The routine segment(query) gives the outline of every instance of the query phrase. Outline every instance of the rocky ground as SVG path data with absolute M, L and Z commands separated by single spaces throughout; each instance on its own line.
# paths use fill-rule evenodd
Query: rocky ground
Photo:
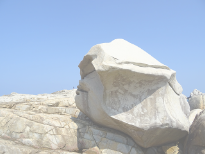
M 5 154 L 71 154 L 78 153 L 93 154 L 97 153 L 112 154 L 116 154 L 120 153 L 127 154 L 134 154 L 136 153 L 143 154 L 142 149 L 136 144 L 135 144 L 131 138 L 124 134 L 115 130 L 99 126 L 95 124 L 78 109 L 76 108 L 74 96 L 75 97 L 76 90 L 62 90 L 52 94 L 30 95 L 14 93 L 0 97 L 0 153 Z
M 79 153 L 88 154 L 165 154 L 182 154 L 184 150 L 184 138 L 178 141 L 156 147 L 147 148 L 143 148 L 138 145 L 127 135 L 121 132 L 106 127 L 100 126 L 94 123 L 76 107 L 75 101 L 76 90 L 64 90 L 49 94 L 32 95 L 12 93 L 9 95 L 0 96 L 0 154 L 75 154 Z M 202 111 L 200 108 L 196 110 L 192 110 L 190 117 L 192 122 L 194 117 Z M 190 136 L 186 142 L 188 142 L 190 148 L 199 149 L 203 152 L 205 148 L 203 146 L 194 146 L 189 142 Z M 193 134 L 191 139 L 193 141 Z M 205 141 L 202 140 L 201 143 Z M 200 129 L 204 128 L 197 128 Z

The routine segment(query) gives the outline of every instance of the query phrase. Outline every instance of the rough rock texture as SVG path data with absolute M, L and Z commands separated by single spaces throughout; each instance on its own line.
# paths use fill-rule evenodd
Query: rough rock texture
M 190 108 L 191 110 L 196 109 L 203 109 L 201 110 L 205 109 L 205 94 L 196 89 L 190 94 L 189 101 Z
M 183 153 L 184 154 L 205 154 L 205 147 L 199 146 L 194 146 L 194 145 L 189 149 L 190 150 Z
M 189 129 L 189 122 L 187 117 L 189 114 L 188 103 L 182 94 L 182 88 L 176 79 L 176 72 L 170 69 L 136 46 L 122 39 L 118 39 L 111 42 L 97 45 L 91 48 L 79 65 L 81 76 L 77 92 L 76 101 L 77 107 L 91 119 L 98 124 L 113 128 L 126 133 L 134 139 L 136 143 L 146 148 L 178 140 L 186 135 Z
M 197 115 L 203 110 L 200 109 L 195 109 L 191 111 L 189 117 L 190 126 L 192 124 L 196 116 Z
M 157 147 L 151 147 L 146 149 L 145 150 L 145 154 L 163 154 L 158 150 L 161 148 Z
M 190 107 L 188 102 L 187 101 L 187 97 L 185 95 L 181 94 L 180 95 L 180 102 L 183 113 L 184 112 L 187 117 L 189 117 L 190 113 Z
M 156 147 L 152 147 L 145 149 L 145 154 L 183 154 L 183 145 L 182 140 L 178 141 L 180 142 L 170 143 L 160 146 Z
M 34 147 L 27 146 L 20 144 L 16 143 L 15 141 L 11 141 L 6 139 L 0 139 L 0 154 L 78 154 L 80 153 L 72 152 L 65 151 L 59 150 L 50 150 L 46 149 L 42 150 L 41 149 L 37 149 Z
M 198 116 L 197 114 L 190 128 L 189 134 L 186 139 L 184 147 L 184 154 L 198 154 L 205 153 L 205 110 L 203 110 Z
M 76 107 L 74 99 L 77 90 L 63 90 L 52 94 L 32 95 L 27 95 L 14 93 L 0 97 L 0 154 L 78 154 L 76 153 L 90 154 L 143 154 L 141 148 L 128 136 L 122 133 L 109 128 L 104 128 L 96 125 Z
M 162 146 L 163 152 L 166 154 L 183 154 L 182 150 L 178 144 L 172 144 L 174 143 L 170 144 L 169 144 Z

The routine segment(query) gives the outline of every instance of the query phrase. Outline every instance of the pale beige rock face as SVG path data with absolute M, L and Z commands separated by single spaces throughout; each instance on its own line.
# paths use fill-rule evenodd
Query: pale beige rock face
M 180 145 L 174 144 L 169 144 L 162 146 L 162 150 L 163 150 L 165 154 L 183 154 L 182 149 L 178 146 Z
M 33 147 L 27 146 L 20 144 L 17 143 L 9 140 L 6 140 L 0 139 L 0 154 L 80 154 L 75 152 L 71 152 L 60 150 L 47 150 L 49 149 L 45 150 L 37 149 Z
M 189 117 L 190 126 L 192 124 L 196 116 L 196 115 L 201 114 L 199 113 L 203 110 L 199 109 L 195 109 L 191 111 Z
M 110 43 L 99 44 L 91 48 L 79 65 L 81 76 L 77 92 L 76 101 L 77 107 L 91 119 L 95 122 L 108 127 L 116 129 L 125 133 L 132 137 L 136 143 L 144 147 L 151 147 L 178 140 L 186 135 L 189 129 L 189 122 L 187 117 L 189 113 L 189 107 L 187 102 L 181 97 L 182 88 L 176 79 L 176 72 L 170 69 L 166 66 L 162 64 L 140 48 L 124 40 L 115 40 Z
M 0 97 L 0 153 L 7 154 L 75 154 L 79 153 L 90 154 L 96 154 L 101 153 L 108 154 L 110 153 L 105 151 L 112 151 L 116 153 L 131 154 L 132 151 L 137 151 L 136 154 L 143 154 L 140 147 L 128 136 L 120 132 L 107 128 L 100 127 L 96 125 L 76 107 L 74 99 L 77 90 L 64 90 L 52 94 L 32 95 L 18 94 L 14 93 L 10 95 Z
M 184 149 L 184 154 L 188 154 L 205 153 L 205 110 L 202 111 L 196 115 L 196 117 L 193 122 L 190 128 L 190 130 L 189 134 L 186 139 Z
M 189 117 L 190 113 L 190 107 L 188 102 L 187 101 L 187 97 L 185 95 L 181 94 L 180 95 L 180 102 L 183 113 L 184 112 L 187 117 Z

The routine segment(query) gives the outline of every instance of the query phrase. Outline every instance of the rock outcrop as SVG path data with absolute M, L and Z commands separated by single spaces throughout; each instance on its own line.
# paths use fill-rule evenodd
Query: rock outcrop
M 200 109 L 204 110 L 205 108 L 205 93 L 200 92 L 200 91 L 196 89 L 190 94 L 189 101 L 190 108 L 191 110 L 196 109 Z
M 145 154 L 161 154 L 162 152 L 161 150 L 160 152 L 161 148 L 159 147 L 151 147 L 146 149 L 145 150 Z
M 199 113 L 203 110 L 199 109 L 195 109 L 191 111 L 189 117 L 190 126 L 192 124 L 196 116 L 196 115 L 201 114 Z
M 190 128 L 189 134 L 186 139 L 184 147 L 184 154 L 205 154 L 205 110 L 204 110 L 197 115 L 196 116 Z
M 189 128 L 189 123 L 188 119 L 189 111 L 189 105 L 182 94 L 182 88 L 176 79 L 176 72 L 172 70 L 155 59 L 147 53 L 138 47 L 122 39 L 112 41 L 111 43 L 105 43 L 93 46 L 90 50 L 84 57 L 79 65 L 81 77 L 77 91 L 76 102 L 77 107 L 92 120 L 98 124 L 118 130 L 127 134 L 133 138 L 135 142 L 145 148 L 160 145 L 177 140 L 187 135 Z
M 184 147 L 180 147 L 179 144 L 176 144 L 173 143 L 169 144 L 162 146 L 162 149 L 165 154 L 183 154 L 182 150 L 183 148 Z
M 139 146 L 128 136 L 122 133 L 109 128 L 101 127 L 95 124 L 76 107 L 74 98 L 76 94 L 76 90 L 63 90 L 51 94 L 33 95 L 29 95 L 13 93 L 11 95 L 7 95 L 0 97 L 0 153 L 3 154 L 80 154 L 78 153 L 87 154 L 143 154 L 143 152 Z
M 185 95 L 181 94 L 180 95 L 180 103 L 182 110 L 187 117 L 189 117 L 190 113 L 190 107 L 188 102 L 187 101 L 187 97 Z

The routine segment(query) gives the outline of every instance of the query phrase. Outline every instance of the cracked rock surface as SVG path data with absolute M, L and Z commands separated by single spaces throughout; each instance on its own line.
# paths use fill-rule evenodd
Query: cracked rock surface
M 78 153 L 87 154 L 143 154 L 141 148 L 128 136 L 122 133 L 109 128 L 102 127 L 95 124 L 76 107 L 75 101 L 76 90 L 64 90 L 49 94 L 32 95 L 12 93 L 9 95 L 0 96 L 0 154 L 76 154 Z
M 189 130 L 189 123 L 188 118 L 190 110 L 189 105 L 184 95 L 182 95 L 182 88 L 176 79 L 176 72 L 172 70 L 158 61 L 150 55 L 138 47 L 122 39 L 118 39 L 108 43 L 100 44 L 93 46 L 80 63 L 79 65 L 81 77 L 78 88 L 76 98 L 76 106 L 93 121 L 101 125 L 115 129 L 125 133 L 132 137 L 136 143 L 145 148 L 157 146 L 176 141 L 185 136 L 186 136 Z
M 196 114 L 196 116 L 190 128 L 190 130 L 185 142 L 184 149 L 184 154 L 205 154 L 205 109 L 198 114 Z
M 199 109 L 195 109 L 191 111 L 189 117 L 190 126 L 192 124 L 196 116 L 196 115 L 201 114 L 199 113 L 203 110 Z

